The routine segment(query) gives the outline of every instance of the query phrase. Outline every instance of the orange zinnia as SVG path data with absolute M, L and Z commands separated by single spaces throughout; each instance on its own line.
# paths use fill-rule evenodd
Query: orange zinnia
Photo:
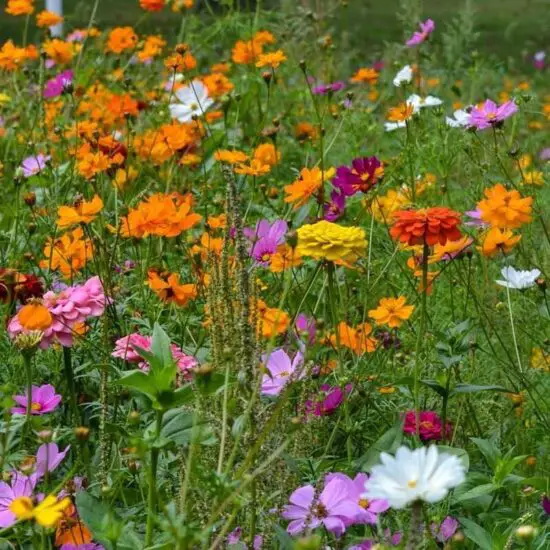
M 337 334 L 330 335 L 330 342 L 335 347 L 339 345 L 352 350 L 357 355 L 362 355 L 365 353 L 371 353 L 375 351 L 377 346 L 377 340 L 371 337 L 372 327 L 369 323 L 363 323 L 356 326 L 355 328 L 351 327 L 344 322 L 339 322 L 337 329 Z
M 407 210 L 399 211 L 394 213 L 394 222 L 390 232 L 392 238 L 410 246 L 417 245 L 424 245 L 432 246 L 438 243 L 444 245 L 448 240 L 453 241 L 460 239 L 461 235 L 458 225 L 460 224 L 460 214 L 453 210 L 443 207 L 431 207 L 433 208 L 414 210 Z
M 177 273 L 159 273 L 153 270 L 149 270 L 147 284 L 160 299 L 168 303 L 175 303 L 180 306 L 186 306 L 190 300 L 194 300 L 197 296 L 197 289 L 195 284 L 180 284 L 180 275 Z
M 58 209 L 58 216 L 57 225 L 61 228 L 65 228 L 75 224 L 82 223 L 87 224 L 94 220 L 98 212 L 100 212 L 103 207 L 103 202 L 99 196 L 95 195 L 91 201 L 81 201 L 73 207 L 69 206 L 60 206 Z
M 492 257 L 500 252 L 506 254 L 510 252 L 521 239 L 521 235 L 516 235 L 510 230 L 502 230 L 496 227 L 492 227 L 486 234 L 481 247 L 481 250 L 484 256 Z
M 481 219 L 492 226 L 504 229 L 514 229 L 532 221 L 531 215 L 533 198 L 529 197 L 523 198 L 517 190 L 508 190 L 501 183 L 494 186 L 484 191 L 486 199 L 481 200 L 477 205 L 481 213 Z
M 20 309 L 17 315 L 20 324 L 26 331 L 42 331 L 50 327 L 53 322 L 53 318 L 48 308 L 39 301 L 31 299 L 27 304 Z

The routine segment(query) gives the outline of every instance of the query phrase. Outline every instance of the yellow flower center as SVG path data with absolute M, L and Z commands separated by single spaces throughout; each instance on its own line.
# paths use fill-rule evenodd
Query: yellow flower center
M 283 371 L 279 373 L 279 376 L 282 377 L 287 377 L 291 374 L 290 373 L 289 371 Z
M 200 106 L 196 103 L 191 103 L 190 105 L 190 109 L 193 110 L 197 110 L 199 107 Z
M 25 519 L 31 519 L 34 507 L 32 500 L 28 497 L 18 497 L 13 500 L 9 506 L 9 510 L 15 515 L 18 520 Z
M 367 509 L 370 503 L 369 502 L 367 499 L 361 498 L 363 499 L 360 499 L 358 504 L 364 509 Z
M 263 262 L 268 262 L 270 260 L 271 256 L 270 254 L 266 253 L 261 256 Z
M 36 402 L 32 402 L 31 406 L 31 410 L 35 411 L 39 411 L 42 409 L 42 405 L 41 404 Z
M 412 480 L 407 483 L 407 484 L 409 488 L 413 489 L 417 486 L 417 482 L 416 480 Z

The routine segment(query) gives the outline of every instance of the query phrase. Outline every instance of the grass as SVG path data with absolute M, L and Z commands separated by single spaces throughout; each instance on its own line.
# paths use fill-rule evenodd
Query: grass
M 519 57 L 524 50 L 531 52 L 544 48 L 550 40 L 550 13 L 547 0 L 469 0 L 475 15 L 476 30 L 482 37 L 476 45 L 480 52 L 496 54 L 502 57 Z M 402 41 L 403 37 L 399 20 L 401 0 L 349 0 L 347 10 L 338 10 L 338 19 L 329 21 L 327 29 L 338 35 L 343 32 L 347 37 L 349 46 L 355 51 L 358 58 L 367 59 L 378 52 L 385 42 Z M 120 25 L 133 25 L 142 34 L 161 32 L 166 36 L 175 35 L 181 22 L 181 16 L 166 9 L 161 13 L 147 15 L 140 9 L 138 0 L 120 0 L 112 1 L 100 0 L 97 24 L 102 28 Z M 423 16 L 433 18 L 439 26 L 444 27 L 451 23 L 464 3 L 453 0 L 423 0 L 422 10 Z M 64 0 L 68 28 L 87 25 L 95 0 Z M 4 14 L 0 18 L 0 40 L 10 39 L 20 41 L 23 33 L 24 19 L 15 19 Z M 280 2 L 266 2 L 276 7 Z M 199 1 L 200 9 L 204 9 L 204 3 Z

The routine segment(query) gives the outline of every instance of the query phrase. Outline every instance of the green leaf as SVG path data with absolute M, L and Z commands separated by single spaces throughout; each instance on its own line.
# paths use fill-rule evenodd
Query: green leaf
M 399 420 L 396 424 L 381 436 L 370 448 L 365 454 L 354 462 L 354 467 L 359 470 L 363 471 L 367 471 L 379 462 L 379 459 L 381 452 L 395 452 L 402 442 L 403 437 L 402 420 Z
M 456 503 L 477 498 L 491 494 L 499 488 L 491 483 L 479 485 L 455 497 L 453 500 Z
M 278 525 L 274 525 L 275 534 L 278 542 L 278 547 L 282 550 L 293 550 L 294 546 L 294 540 L 290 536 L 285 529 Z
M 114 526 L 119 523 L 114 514 L 106 505 L 85 491 L 79 491 L 76 495 L 76 503 L 80 518 L 88 528 L 92 534 L 94 539 L 109 548 L 113 546 L 109 543 L 108 530 L 109 525 Z
M 482 527 L 468 518 L 459 517 L 459 520 L 464 529 L 464 535 L 468 538 L 483 550 L 493 550 L 493 543 L 491 535 Z
M 496 447 L 494 443 L 489 440 L 478 438 L 470 438 L 476 445 L 480 451 L 482 453 L 493 470 L 495 468 L 497 461 L 501 456 L 500 450 Z
M 148 374 L 140 370 L 134 370 L 125 374 L 118 380 L 118 384 L 128 388 L 136 390 L 148 396 L 153 400 L 155 399 L 155 388 Z
M 437 381 L 433 380 L 421 380 L 421 383 L 430 388 L 443 397 L 447 396 L 447 391 L 445 387 L 441 386 Z
M 210 427 L 206 421 L 198 420 L 194 426 L 194 414 L 180 409 L 168 411 L 163 418 L 163 425 L 161 429 L 161 438 L 165 438 L 180 446 L 188 446 L 192 441 L 205 445 L 210 445 L 215 444 L 216 440 Z
M 151 350 L 154 356 L 160 361 L 162 368 L 166 368 L 172 363 L 174 363 L 171 347 L 171 343 L 170 339 L 166 333 L 158 323 L 154 324 L 151 346 Z
M 509 393 L 513 393 L 511 390 L 501 386 L 493 385 L 479 385 L 465 384 L 459 383 L 454 386 L 452 393 L 473 393 L 487 391 L 502 392 Z

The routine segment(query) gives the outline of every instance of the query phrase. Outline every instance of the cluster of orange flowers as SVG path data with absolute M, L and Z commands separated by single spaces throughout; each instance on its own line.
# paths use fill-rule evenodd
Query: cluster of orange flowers
M 360 356 L 366 353 L 371 353 L 376 350 L 378 343 L 376 339 L 370 335 L 373 329 L 371 323 L 362 323 L 353 328 L 343 321 L 338 324 L 336 334 L 331 334 L 329 340 L 333 347 L 338 348 L 338 346 L 344 347 L 353 351 L 356 355 Z
M 167 303 L 174 303 L 179 306 L 184 307 L 192 300 L 196 299 L 197 295 L 197 288 L 195 284 L 180 284 L 180 276 L 178 273 L 160 272 L 153 270 L 149 270 L 148 275 L 147 284 L 152 291 L 163 301 Z
M 325 182 L 334 176 L 335 171 L 332 167 L 323 173 L 320 168 L 315 167 L 311 169 L 303 168 L 300 172 L 299 177 L 291 184 L 284 187 L 284 190 L 287 195 L 283 201 L 293 204 L 294 208 L 296 209 L 306 204 L 310 197 L 318 191 Z
M 60 237 L 55 239 L 49 239 L 44 248 L 44 254 L 45 258 L 40 263 L 40 267 L 53 270 L 59 270 L 65 278 L 70 278 L 84 268 L 87 263 L 93 256 L 93 246 L 91 241 L 85 237 L 82 227 L 78 227 L 72 231 L 65 233 Z
M 256 147 L 251 157 L 242 151 L 236 150 L 217 150 L 213 158 L 221 162 L 233 165 L 235 173 L 253 176 L 261 176 L 270 172 L 273 167 L 281 160 L 281 154 L 272 143 L 263 143 Z
M 16 71 L 27 61 L 38 59 L 39 55 L 38 49 L 33 44 L 26 47 L 19 47 L 14 44 L 12 40 L 9 40 L 4 43 L 0 49 L 0 69 L 8 71 Z
M 192 212 L 193 200 L 190 194 L 182 195 L 176 192 L 169 194 L 157 193 L 139 203 L 137 207 L 130 210 L 127 216 L 122 218 L 120 226 L 120 235 L 124 237 L 144 238 L 151 235 L 163 237 L 176 237 L 186 230 L 196 225 L 203 218 L 198 214 Z
M 253 63 L 257 63 L 264 52 L 263 49 L 266 44 L 275 44 L 275 37 L 268 31 L 258 31 L 251 40 L 246 41 L 238 40 L 235 44 L 232 51 L 232 59 L 234 63 L 246 65 Z

